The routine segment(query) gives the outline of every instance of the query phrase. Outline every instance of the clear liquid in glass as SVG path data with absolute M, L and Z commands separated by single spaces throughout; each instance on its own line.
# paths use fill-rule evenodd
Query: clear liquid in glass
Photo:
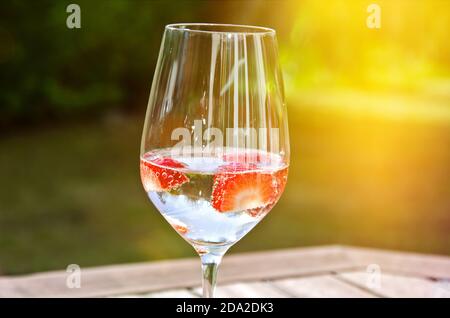
M 268 213 L 278 200 L 286 184 L 288 167 L 280 156 L 259 151 L 252 152 L 248 150 L 234 150 L 223 155 L 209 156 L 197 156 L 193 155 L 175 156 L 167 149 L 146 152 L 141 158 L 140 166 L 142 183 L 150 199 L 171 226 L 201 254 L 208 252 L 215 248 L 227 248 L 239 240 L 246 234 Z

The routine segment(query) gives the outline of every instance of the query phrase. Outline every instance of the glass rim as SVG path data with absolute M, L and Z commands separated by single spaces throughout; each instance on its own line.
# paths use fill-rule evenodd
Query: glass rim
M 268 27 L 248 25 L 234 24 L 210 23 L 173 23 L 165 26 L 166 30 L 187 32 L 191 33 L 212 34 L 232 34 L 255 35 L 275 35 L 276 31 L 273 29 Z M 208 30 L 208 28 L 213 28 L 215 27 L 224 28 L 224 30 Z M 230 30 L 235 29 L 237 30 Z

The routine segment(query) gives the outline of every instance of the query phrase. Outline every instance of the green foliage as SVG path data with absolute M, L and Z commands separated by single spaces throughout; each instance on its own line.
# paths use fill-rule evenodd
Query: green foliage
M 181 20 L 189 20 L 198 6 L 191 6 L 189 2 L 137 1 L 77 1 L 81 8 L 81 29 L 67 29 L 66 24 L 67 17 L 66 8 L 70 1 L 14 1 L 1 5 L 0 17 L 0 65 L 2 72 L 0 83 L 0 125 L 27 119 L 34 121 L 49 117 L 84 114 L 98 111 L 107 107 L 136 107 L 137 99 L 141 102 L 147 96 L 164 25 L 175 17 Z
M 324 106 L 315 108 L 299 107 L 304 110 L 300 113 L 291 112 L 292 157 L 286 190 L 275 207 L 263 221 L 231 249 L 230 253 L 247 251 L 327 244 L 345 244 L 443 254 L 450 254 L 450 242 L 448 238 L 450 219 L 449 213 L 450 183 L 448 164 L 450 160 L 450 127 L 435 122 L 419 123 L 384 119 L 376 117 L 350 118 Z M 194 256 L 195 252 L 168 224 L 148 199 L 140 183 L 138 154 L 142 117 L 131 117 L 120 120 L 79 124 L 27 133 L 0 140 L 0 160 L 0 273 L 15 274 L 48 270 L 64 270 L 68 264 L 76 263 L 83 267 L 119 263 Z M 194 182 L 211 182 L 201 177 Z
M 450 254 L 450 192 L 450 117 L 449 2 L 445 1 L 379 1 L 383 8 L 382 30 L 370 30 L 365 27 L 367 1 L 317 1 L 309 0 L 249 1 L 81 0 L 74 1 L 42 0 L 37 1 L 9 0 L 0 2 L 0 126 L 18 123 L 32 123 L 53 119 L 58 122 L 78 116 L 101 114 L 111 109 L 132 109 L 145 107 L 164 25 L 177 22 L 213 22 L 264 25 L 277 29 L 288 99 L 291 143 L 291 165 L 286 192 L 267 218 L 234 247 L 230 252 L 320 244 L 345 244 Z M 104 120 L 86 121 L 25 132 L 0 138 L 0 274 L 15 274 L 64 268 L 71 263 L 89 266 L 195 255 L 193 249 L 173 231 L 147 199 L 139 179 L 138 156 L 143 117 L 107 116 Z M 81 6 L 81 30 L 71 30 L 66 27 L 66 5 L 74 2 Z M 200 178 L 194 182 L 209 182 Z

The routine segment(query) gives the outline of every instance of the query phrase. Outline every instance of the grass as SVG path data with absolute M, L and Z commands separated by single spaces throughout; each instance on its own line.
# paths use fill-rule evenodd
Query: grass
M 361 113 L 356 116 L 324 107 L 312 107 L 309 99 L 290 103 L 291 163 L 288 186 L 281 200 L 265 220 L 229 251 L 236 252 L 322 244 L 350 244 L 433 253 L 450 254 L 450 125 L 448 121 L 423 121 L 376 116 Z M 108 264 L 194 256 L 194 250 L 172 230 L 149 202 L 140 184 L 138 165 L 140 135 L 143 122 L 141 117 L 120 117 L 95 122 L 75 124 L 25 132 L 3 137 L 0 141 L 0 273 L 14 274 L 66 268 L 68 264 L 76 263 L 82 267 Z

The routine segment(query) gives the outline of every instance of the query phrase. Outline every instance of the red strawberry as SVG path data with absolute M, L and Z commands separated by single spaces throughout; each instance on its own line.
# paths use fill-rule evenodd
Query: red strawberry
M 276 203 L 283 192 L 286 184 L 288 171 L 287 167 L 275 172 L 272 176 L 272 184 L 274 192 L 273 195 L 274 200 L 266 206 L 256 208 L 248 210 L 247 213 L 252 216 L 255 217 L 265 214 L 271 210 Z
M 185 234 L 189 231 L 187 225 L 180 221 L 174 218 L 169 216 L 165 216 L 166 219 L 169 223 L 177 232 L 181 234 Z
M 227 162 L 236 162 L 257 163 L 270 163 L 271 159 L 272 159 L 268 153 L 256 151 L 244 151 L 242 152 L 229 152 L 224 154 L 223 156 L 223 160 Z
M 145 191 L 167 191 L 176 188 L 189 181 L 188 177 L 184 174 L 172 168 L 185 168 L 184 164 L 171 158 L 158 158 L 151 160 L 141 159 L 140 166 L 141 178 Z
M 176 225 L 172 225 L 176 231 L 180 233 L 181 234 L 186 234 L 188 232 L 188 228 L 181 225 L 175 224 Z
M 246 165 L 238 163 L 222 166 L 214 177 L 214 185 L 212 195 L 212 206 L 220 212 L 231 212 L 252 209 L 265 206 L 274 201 L 274 195 L 273 178 L 271 174 L 263 173 L 254 171 L 255 165 Z
M 265 213 L 269 212 L 273 206 L 274 206 L 276 202 L 275 201 L 263 207 L 255 208 L 256 209 L 251 209 L 246 211 L 250 216 L 255 217 L 262 215 Z
M 280 196 L 282 192 L 283 193 L 287 180 L 288 171 L 288 167 L 286 167 L 282 169 L 277 171 L 274 175 L 276 179 L 277 185 L 277 192 L 278 192 Z
M 287 166 L 286 168 L 279 170 L 273 174 L 272 179 L 273 192 L 273 196 L 274 200 L 272 202 L 265 206 L 253 209 L 247 210 L 247 213 L 252 216 L 255 217 L 265 214 L 271 210 L 277 202 L 283 192 L 286 185 L 288 170 Z
M 233 162 L 228 164 L 220 166 L 218 169 L 219 172 L 224 173 L 233 173 L 250 171 L 255 170 L 257 169 L 257 165 L 252 163 L 244 163 L 246 164 L 239 162 Z

